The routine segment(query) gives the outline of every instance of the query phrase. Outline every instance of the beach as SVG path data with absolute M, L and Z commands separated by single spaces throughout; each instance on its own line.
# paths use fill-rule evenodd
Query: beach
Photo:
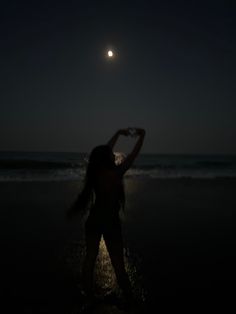
M 182 309 L 189 302 L 194 306 L 207 302 L 216 304 L 221 301 L 228 304 L 234 300 L 235 266 L 235 245 L 236 239 L 233 233 L 235 222 L 232 214 L 236 206 L 236 178 L 205 179 L 153 179 L 125 178 L 126 200 L 126 209 L 121 214 L 126 251 L 137 259 L 127 258 L 127 263 L 132 262 L 131 269 L 137 269 L 137 275 L 133 282 L 143 289 L 146 308 L 156 307 Z M 29 182 L 0 182 L 1 229 L 1 263 L 2 293 L 9 306 L 15 302 L 24 313 L 72 313 L 74 304 L 79 301 L 78 292 L 79 276 L 75 274 L 79 266 L 74 264 L 83 260 L 75 254 L 76 246 L 83 244 L 84 220 L 79 216 L 68 221 L 66 212 L 75 199 L 82 185 L 81 181 Z

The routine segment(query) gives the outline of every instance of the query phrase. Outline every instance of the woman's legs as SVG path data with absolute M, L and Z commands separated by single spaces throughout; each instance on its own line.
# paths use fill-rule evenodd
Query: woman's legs
M 111 260 L 116 275 L 117 281 L 124 294 L 124 296 L 128 299 L 132 297 L 132 291 L 130 281 L 127 273 L 125 269 L 124 257 L 123 250 L 123 240 L 121 230 L 120 222 L 116 222 L 114 225 L 110 225 L 108 230 L 105 231 L 103 235 Z
M 94 268 L 99 249 L 99 245 L 101 238 L 101 233 L 98 229 L 93 226 L 90 225 L 89 220 L 86 224 L 85 239 L 86 237 L 86 254 L 85 258 L 82 272 L 83 278 L 83 283 L 85 292 L 89 297 L 93 295 L 93 282 Z

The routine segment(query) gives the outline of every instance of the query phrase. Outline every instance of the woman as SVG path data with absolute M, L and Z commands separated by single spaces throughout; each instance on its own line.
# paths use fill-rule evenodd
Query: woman
M 101 236 L 103 236 L 116 276 L 119 285 L 127 301 L 132 298 L 132 294 L 130 282 L 127 274 L 125 268 L 123 252 L 123 243 L 119 213 L 120 208 L 125 206 L 125 197 L 122 179 L 124 174 L 132 165 L 142 146 L 145 135 L 145 131 L 139 128 L 133 129 L 128 128 L 117 131 L 107 144 L 95 147 L 91 153 L 87 168 L 85 185 L 75 204 L 74 208 L 79 209 L 86 208 L 92 202 L 88 218 L 85 227 L 86 249 L 86 255 L 83 267 L 83 279 L 84 289 L 88 297 L 93 297 L 93 276 L 95 263 L 98 253 Z M 121 164 L 115 165 L 115 156 L 113 153 L 113 148 L 120 135 L 129 136 L 137 136 L 138 139 L 131 153 L 125 158 Z M 94 194 L 96 200 L 92 200 Z

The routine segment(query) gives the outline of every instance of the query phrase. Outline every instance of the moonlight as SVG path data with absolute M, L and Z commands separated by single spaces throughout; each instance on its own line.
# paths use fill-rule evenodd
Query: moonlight
M 114 54 L 112 50 L 109 50 L 107 53 L 108 57 L 111 58 L 115 55 Z

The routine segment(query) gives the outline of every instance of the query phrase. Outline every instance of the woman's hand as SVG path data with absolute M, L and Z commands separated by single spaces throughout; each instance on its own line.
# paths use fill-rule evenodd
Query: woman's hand
M 129 132 L 129 134 L 131 137 L 144 136 L 145 134 L 145 130 L 141 128 L 133 128 L 135 127 L 131 128 L 132 127 L 128 128 Z
M 136 134 L 139 135 L 145 135 L 145 130 L 141 128 L 135 128 Z
M 119 132 L 120 135 L 129 136 L 130 134 L 129 128 L 125 128 L 127 129 L 120 129 Z
M 136 128 L 131 127 L 124 129 L 120 129 L 118 132 L 119 135 L 130 136 L 135 137 L 141 135 L 139 136 L 144 135 L 145 135 L 145 130 L 141 128 Z

